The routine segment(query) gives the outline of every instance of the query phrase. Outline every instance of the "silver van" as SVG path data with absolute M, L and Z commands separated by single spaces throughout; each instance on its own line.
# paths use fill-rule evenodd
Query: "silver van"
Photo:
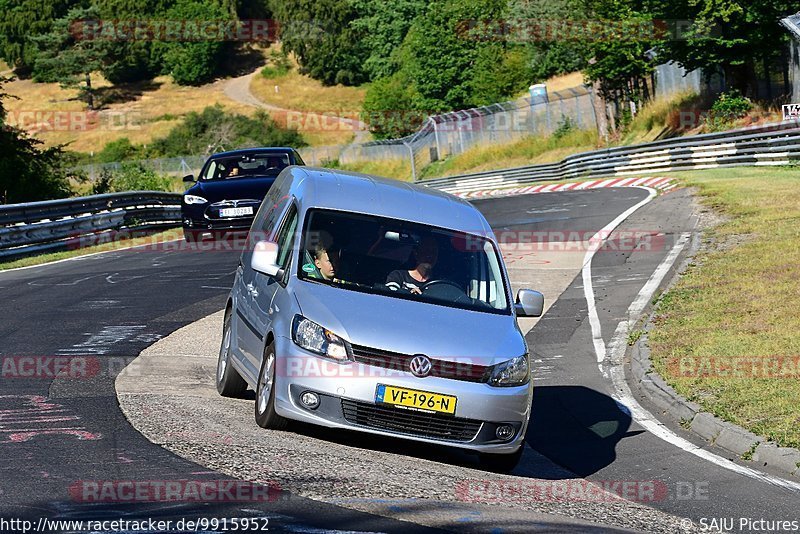
M 219 394 L 238 397 L 249 387 L 256 392 L 255 419 L 263 428 L 282 429 L 291 420 L 478 451 L 489 468 L 512 469 L 519 460 L 531 409 L 532 389 L 528 348 L 515 319 L 519 316 L 540 316 L 544 298 L 538 291 L 520 290 L 515 301 L 495 237 L 484 217 L 468 202 L 440 191 L 393 180 L 327 169 L 292 166 L 281 172 L 256 214 L 226 308 L 216 379 Z

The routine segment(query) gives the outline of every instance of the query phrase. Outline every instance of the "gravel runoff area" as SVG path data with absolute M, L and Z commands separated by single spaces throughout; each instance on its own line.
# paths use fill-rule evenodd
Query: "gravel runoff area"
M 663 533 L 700 531 L 696 526 L 642 504 L 617 498 L 600 490 L 584 493 L 589 484 L 557 466 L 529 448 L 516 472 L 536 473 L 540 478 L 501 475 L 480 470 L 471 455 L 403 440 L 390 440 L 351 432 L 335 431 L 296 424 L 288 431 L 266 431 L 257 426 L 253 418 L 253 394 L 243 400 L 219 397 L 214 386 L 214 375 L 221 334 L 222 311 L 180 329 L 142 352 L 117 378 L 116 388 L 121 408 L 131 424 L 149 440 L 185 458 L 222 473 L 245 480 L 277 483 L 294 494 L 414 523 L 444 528 L 457 526 L 458 531 L 484 532 L 500 526 L 504 531 L 529 531 L 546 525 L 556 531 L 558 523 L 592 531 L 592 525 Z M 567 489 L 569 496 L 554 498 L 556 488 Z

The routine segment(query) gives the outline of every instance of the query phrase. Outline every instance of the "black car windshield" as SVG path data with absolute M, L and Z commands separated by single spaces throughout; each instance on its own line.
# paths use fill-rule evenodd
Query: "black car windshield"
M 201 177 L 201 181 L 226 180 L 259 176 L 277 176 L 283 169 L 291 164 L 290 154 L 286 153 L 265 153 L 263 154 L 249 154 L 216 158 L 209 162 Z
M 461 233 L 436 227 L 368 215 L 325 210 L 310 210 L 307 217 L 301 247 L 298 277 L 303 280 L 334 285 L 346 289 L 485 312 L 510 314 L 505 281 L 500 258 L 492 242 L 478 235 Z

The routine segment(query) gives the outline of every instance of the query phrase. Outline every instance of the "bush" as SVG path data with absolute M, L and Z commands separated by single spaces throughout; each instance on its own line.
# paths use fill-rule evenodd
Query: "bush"
M 211 80 L 219 68 L 228 48 L 226 43 L 218 40 L 204 39 L 200 36 L 197 42 L 168 42 L 162 44 L 164 69 L 172 76 L 175 82 L 181 85 L 198 85 Z M 203 3 L 196 0 L 180 0 L 166 13 L 166 19 L 185 21 L 188 28 L 190 21 L 221 21 L 231 18 L 224 9 L 217 5 L 210 3 Z
M 288 57 L 282 53 L 274 50 L 269 53 L 268 62 L 270 63 L 261 69 L 261 74 L 264 78 L 271 79 L 283 76 L 290 72 L 292 65 Z
M 167 176 L 159 174 L 136 163 L 128 163 L 115 170 L 103 169 L 98 181 L 94 184 L 92 194 L 99 194 L 111 192 L 136 191 L 172 191 L 173 180 Z
M 107 143 L 103 149 L 97 153 L 95 160 L 97 162 L 103 163 L 118 162 L 136 158 L 140 150 L 131 143 L 127 136 L 117 140 Z
M 397 73 L 389 77 L 377 80 L 371 84 L 365 96 L 363 107 L 362 120 L 367 123 L 376 138 L 381 139 L 403 137 L 417 130 L 424 119 L 424 114 L 414 111 L 413 106 L 414 93 L 408 80 L 402 73 Z
M 555 140 L 559 140 L 563 138 L 569 134 L 576 129 L 576 127 L 572 120 L 568 117 L 562 115 L 561 119 L 552 135 Z
M 205 108 L 201 113 L 192 112 L 187 115 L 182 124 L 175 126 L 166 137 L 154 141 L 149 148 L 147 157 L 170 157 L 187 155 L 206 154 L 250 146 L 286 146 L 299 147 L 307 145 L 300 133 L 292 129 L 283 129 L 277 126 L 266 112 L 259 112 L 253 118 L 228 112 L 219 106 Z
M 753 109 L 753 104 L 749 99 L 741 95 L 736 89 L 732 91 L 720 94 L 712 106 L 709 114 L 705 120 L 706 126 L 709 131 L 721 131 L 729 129 L 733 126 L 734 121 L 743 117 Z

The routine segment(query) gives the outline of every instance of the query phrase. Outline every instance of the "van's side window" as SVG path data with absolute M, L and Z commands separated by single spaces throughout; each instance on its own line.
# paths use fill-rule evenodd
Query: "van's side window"
M 278 246 L 278 264 L 284 269 L 286 269 L 296 234 L 298 215 L 296 207 L 292 205 L 287 215 L 277 240 Z

